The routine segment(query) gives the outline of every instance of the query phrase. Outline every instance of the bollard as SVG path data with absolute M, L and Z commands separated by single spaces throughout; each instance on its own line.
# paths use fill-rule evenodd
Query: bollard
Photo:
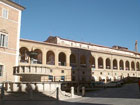
M 80 87 L 78 85 L 77 90 L 77 94 L 80 95 Z
M 56 90 L 56 99 L 59 100 L 59 87 L 57 87 Z
M 74 95 L 74 87 L 71 87 L 71 96 L 73 99 Z
M 85 96 L 85 87 L 82 87 L 82 96 Z

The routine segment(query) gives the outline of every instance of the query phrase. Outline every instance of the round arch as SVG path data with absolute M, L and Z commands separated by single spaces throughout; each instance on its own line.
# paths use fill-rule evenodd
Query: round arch
M 120 70 L 124 70 L 124 64 L 123 60 L 120 60 L 119 64 Z
M 110 59 L 108 57 L 106 60 L 106 69 L 111 69 Z
M 46 55 L 46 64 L 53 65 L 55 65 L 55 55 L 53 51 L 48 51 Z
M 130 70 L 129 61 L 126 61 L 125 64 L 126 70 Z
M 113 61 L 113 69 L 118 69 L 117 62 L 117 60 L 115 58 Z
M 35 49 L 34 51 L 35 55 L 33 55 L 33 57 L 32 62 L 38 64 L 42 64 L 42 51 L 39 49 Z
M 131 63 L 131 70 L 134 71 L 135 69 L 135 64 L 133 60 Z
M 66 66 L 66 54 L 64 52 L 60 52 L 59 55 L 59 65 L 62 66 Z
M 28 63 L 29 61 L 29 52 L 28 48 L 24 47 L 21 47 L 19 51 L 20 51 L 20 62 Z
M 103 63 L 103 59 L 104 58 L 100 57 L 98 59 L 98 67 L 99 69 L 103 69 L 103 65 L 104 67 Z

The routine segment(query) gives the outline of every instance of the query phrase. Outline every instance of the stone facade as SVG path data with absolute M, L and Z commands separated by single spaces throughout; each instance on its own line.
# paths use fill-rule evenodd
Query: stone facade
M 78 42 L 76 41 L 64 39 L 63 38 L 50 36 L 46 41 L 42 42 L 33 41 L 29 40 L 21 39 L 20 42 L 20 49 L 19 66 L 15 68 L 15 74 L 21 76 L 21 81 L 38 81 L 36 82 L 45 81 L 75 81 L 80 82 L 101 81 L 106 81 L 104 82 L 118 80 L 129 76 L 132 77 L 140 77 L 140 53 L 132 51 L 130 51 L 126 48 L 118 46 L 115 46 L 111 48 L 103 46 L 93 44 L 89 43 Z
M 1 68 L 0 73 L 0 82 L 5 81 L 15 81 L 15 76 L 13 74 L 13 66 L 19 65 L 18 64 L 19 46 L 20 31 L 21 15 L 21 11 L 25 8 L 9 0 L 0 0 L 0 64 Z

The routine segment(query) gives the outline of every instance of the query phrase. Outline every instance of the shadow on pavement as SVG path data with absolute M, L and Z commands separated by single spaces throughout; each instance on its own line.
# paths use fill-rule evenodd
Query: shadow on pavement
M 20 93 L 22 92 L 14 92 L 12 93 L 8 93 L 8 94 L 4 96 L 3 100 L 0 100 L 0 105 L 110 105 L 108 104 L 100 104 L 92 103 L 88 103 L 84 102 L 86 103 L 80 102 L 69 102 L 58 100 L 54 99 L 56 98 L 50 97 L 40 92 L 37 92 L 33 93 L 33 97 L 31 98 L 28 93 L 24 92 Z
M 103 89 L 99 91 L 93 92 L 88 92 L 86 95 L 86 97 L 93 97 L 108 98 L 123 98 L 136 99 L 140 99 L 140 94 L 139 90 L 138 85 L 137 83 L 134 83 L 130 84 L 126 84 L 121 87 L 117 88 L 109 88 Z

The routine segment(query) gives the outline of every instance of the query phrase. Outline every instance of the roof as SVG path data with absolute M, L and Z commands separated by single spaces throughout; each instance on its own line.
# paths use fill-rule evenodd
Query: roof
M 46 42 L 34 41 L 34 40 L 29 40 L 29 39 L 20 39 L 20 41 L 26 41 L 26 42 L 38 43 L 38 44 L 53 45 L 53 46 L 61 46 L 61 47 L 66 47 L 66 48 L 69 48 L 69 46 L 63 46 L 63 45 L 60 45 L 56 43 L 50 43 L 45 41 Z M 129 52 L 129 53 L 133 53 L 133 54 L 140 55 L 140 53 L 137 52 L 134 52 L 134 51 L 129 51 L 130 50 L 114 49 L 110 47 L 100 46 L 100 45 L 89 44 L 94 46 L 103 47 L 103 48 L 108 48 L 113 50 L 123 51 L 123 52 Z M 79 43 L 84 43 L 84 42 L 79 42 Z M 57 38 L 57 37 L 54 37 L 54 38 Z M 77 42 L 77 41 L 74 41 L 74 42 Z M 68 40 L 71 41 L 71 40 Z M 52 36 L 51 36 L 52 37 Z M 59 37 L 60 38 L 60 37 Z M 63 38 L 62 39 L 63 39 Z M 67 39 L 66 39 L 67 40 Z M 73 41 L 73 40 L 72 40 Z
M 7 4 L 20 10 L 24 10 L 26 8 L 16 3 L 11 0 L 0 0 L 2 2 Z
M 56 36 L 55 35 L 54 37 L 59 38 L 63 40 L 74 42 L 78 43 L 85 44 L 93 46 L 101 47 L 106 48 L 113 49 L 115 48 L 113 48 L 100 45 L 90 43 L 77 41 L 66 39 Z M 140 55 L 140 53 L 139 52 L 131 51 L 124 47 L 124 49 L 115 49 L 116 50 L 128 52 Z M 50 36 L 52 37 L 54 36 L 52 36 Z

